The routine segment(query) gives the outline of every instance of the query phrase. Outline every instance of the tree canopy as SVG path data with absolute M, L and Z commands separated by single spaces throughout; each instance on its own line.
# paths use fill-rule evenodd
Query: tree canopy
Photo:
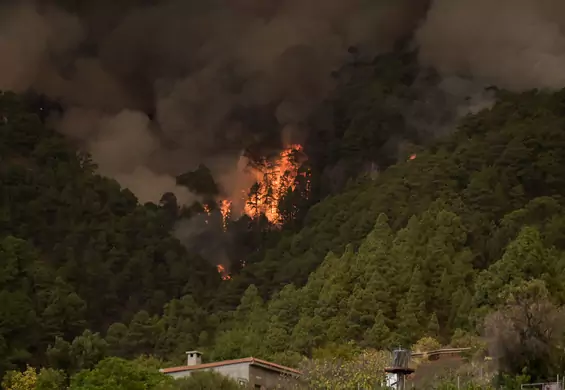
M 381 155 L 387 136 L 398 128 L 408 140 L 419 141 L 414 129 L 402 114 L 402 103 L 411 99 L 412 58 L 385 56 L 341 84 L 336 99 L 327 103 L 334 112 L 332 131 L 313 132 L 305 146 L 311 191 L 305 196 L 306 180 L 284 196 L 282 227 L 275 229 L 263 215 L 231 221 L 225 235 L 233 239 L 232 279 L 224 280 L 199 251 L 186 247 L 173 234 L 176 225 L 203 213 L 208 204 L 183 207 L 167 193 L 160 204 L 140 204 L 132 193 L 113 180 L 96 174 L 96 163 L 44 123 L 30 108 L 25 98 L 9 92 L 0 93 L 0 375 L 7 373 L 4 387 L 16 389 L 64 380 L 74 389 L 107 388 L 138 388 L 130 383 L 152 383 L 156 386 L 170 386 L 156 370 L 131 360 L 149 354 L 164 364 L 181 364 L 186 350 L 200 348 L 210 360 L 255 356 L 306 369 L 308 361 L 321 364 L 307 371 L 320 376 L 354 378 L 366 384 L 373 379 L 354 369 L 361 356 L 382 357 L 379 352 L 398 345 L 420 348 L 461 343 L 486 334 L 495 335 L 489 347 L 504 375 L 526 374 L 533 379 L 547 379 L 564 369 L 561 326 L 565 284 L 560 276 L 565 267 L 565 114 L 565 91 L 498 92 L 495 106 L 462 118 L 451 134 L 419 146 L 415 158 L 394 161 Z M 177 178 L 181 184 L 207 194 L 212 205 L 219 190 L 208 169 L 202 166 Z M 221 378 L 199 376 L 193 380 L 224 386 Z M 377 69 L 390 69 L 389 74 L 374 76 Z M 335 367 L 333 357 L 349 362 Z M 389 95 L 400 99 L 392 105 Z M 382 167 L 377 172 L 366 164 Z M 182 384 L 188 389 L 200 385 Z

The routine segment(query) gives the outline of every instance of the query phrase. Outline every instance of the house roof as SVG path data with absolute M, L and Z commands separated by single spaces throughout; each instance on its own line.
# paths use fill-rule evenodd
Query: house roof
M 301 372 L 295 369 L 252 357 L 244 358 L 201 364 L 197 365 L 166 368 L 159 370 L 163 373 L 172 373 L 186 371 L 191 371 L 230 365 L 244 363 L 248 363 L 251 365 L 259 366 L 270 370 L 290 374 L 301 375 Z

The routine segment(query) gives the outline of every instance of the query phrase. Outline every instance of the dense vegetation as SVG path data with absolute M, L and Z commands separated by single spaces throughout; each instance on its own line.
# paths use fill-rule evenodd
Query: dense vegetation
M 200 390 L 204 389 L 233 390 L 242 389 L 239 385 L 230 379 L 211 372 L 195 373 L 192 377 L 176 380 L 162 375 L 158 371 L 161 362 L 151 359 L 141 358 L 131 361 L 115 358 L 108 358 L 101 361 L 91 370 L 85 370 L 72 376 L 69 381 L 64 372 L 51 369 L 42 369 L 38 371 L 28 366 L 24 372 L 10 372 L 4 379 L 2 383 L 3 388 L 7 390 L 27 390 L 31 389 L 52 390 L 59 390 L 66 387 L 69 382 L 68 389 L 79 390 L 95 389 L 100 390 L 134 390 L 141 389 L 178 390 Z
M 384 146 L 386 135 L 397 123 L 407 135 L 411 130 L 384 95 L 411 96 L 401 86 L 410 82 L 410 65 L 389 76 L 391 86 L 367 74 L 344 85 L 342 99 L 334 101 L 336 129 L 331 136 L 332 153 L 311 149 L 315 199 L 332 194 L 310 208 L 305 203 L 300 215 L 280 232 L 268 233 L 250 244 L 262 243 L 245 268 L 230 281 L 221 281 L 214 266 L 181 245 L 171 234 L 176 218 L 190 218 L 189 211 L 171 218 L 169 203 L 139 205 L 133 194 L 112 180 L 96 175 L 94 162 L 67 144 L 64 138 L 45 126 L 23 98 L 7 92 L 0 95 L 0 375 L 27 366 L 48 367 L 39 372 L 10 373 L 7 378 L 69 384 L 71 388 L 121 388 L 115 383 L 100 384 L 119 371 L 132 380 L 155 381 L 155 386 L 170 386 L 145 363 L 131 361 L 142 354 L 166 360 L 158 364 L 181 363 L 186 349 L 203 348 L 207 359 L 226 359 L 252 355 L 296 366 L 303 357 L 348 359 L 371 350 L 383 350 L 399 344 L 409 346 L 425 339 L 444 345 L 478 345 L 476 335 L 494 335 L 489 351 L 497 357 L 501 373 L 546 380 L 564 368 L 561 306 L 565 304 L 565 284 L 560 276 L 565 268 L 565 101 L 565 92 L 500 93 L 494 107 L 463 119 L 454 133 L 418 152 L 416 159 L 394 165 L 374 176 L 359 168 Z M 362 172 L 352 180 L 328 184 L 324 167 L 343 160 L 348 172 Z M 376 122 L 388 128 L 380 132 L 382 139 L 370 136 Z M 255 223 L 254 234 L 263 234 L 261 225 Z M 360 82 L 368 76 L 374 83 Z
M 408 345 L 425 335 L 434 335 L 446 344 L 457 329 L 475 331 L 482 323 L 485 313 L 501 304 L 500 295 L 508 287 L 530 279 L 542 279 L 556 303 L 563 304 L 563 284 L 558 275 L 563 271 L 563 231 L 565 224 L 561 194 L 564 182 L 562 149 L 565 141 L 563 108 L 565 93 L 553 94 L 532 92 L 519 95 L 503 94 L 494 108 L 466 118 L 454 136 L 419 154 L 417 159 L 391 168 L 375 180 L 369 179 L 353 186 L 343 194 L 328 199 L 310 209 L 303 231 L 282 242 L 270 252 L 262 265 L 267 269 L 278 260 L 283 263 L 278 272 L 287 274 L 280 280 L 293 281 L 315 269 L 304 286 L 287 285 L 268 304 L 263 304 L 255 287 L 248 289 L 229 329 L 220 334 L 216 350 L 222 356 L 253 353 L 259 346 L 264 355 L 291 351 L 309 355 L 314 348 L 332 343 L 343 344 L 350 340 L 377 349 L 400 343 Z M 259 335 L 269 333 L 267 345 Z M 231 351 L 228 340 L 236 340 Z M 242 310 L 251 313 L 240 317 Z
M 213 266 L 197 256 L 188 254 L 179 242 L 170 236 L 171 226 L 162 208 L 154 205 L 140 206 L 131 192 L 120 188 L 116 182 L 94 174 L 95 167 L 90 160 L 67 145 L 62 137 L 42 125 L 38 117 L 27 110 L 23 100 L 10 93 L 0 95 L 0 180 L 2 191 L 0 199 L 0 273 L 1 277 L 0 306 L 0 372 L 27 363 L 44 364 L 45 350 L 56 340 L 72 340 L 88 329 L 105 332 L 113 322 L 139 322 L 145 316 L 161 313 L 163 306 L 173 298 L 188 295 L 204 304 L 220 280 Z

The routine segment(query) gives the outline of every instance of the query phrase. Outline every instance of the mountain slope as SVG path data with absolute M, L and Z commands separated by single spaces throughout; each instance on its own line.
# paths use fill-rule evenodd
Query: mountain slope
M 564 240 L 565 218 L 562 194 L 565 189 L 565 110 L 565 91 L 550 93 L 536 91 L 520 94 L 501 93 L 494 108 L 465 118 L 454 135 L 436 144 L 415 159 L 390 168 L 373 181 L 369 179 L 351 187 L 345 193 L 327 199 L 310 209 L 301 232 L 280 242 L 260 266 L 270 271 L 271 281 L 281 285 L 294 281 L 300 288 L 288 284 L 266 304 L 254 285 L 245 293 L 231 323 L 225 325 L 216 342 L 215 354 L 224 358 L 245 354 L 252 354 L 292 360 L 293 354 L 312 354 L 316 349 L 349 343 L 382 349 L 396 344 L 409 345 L 427 334 L 447 343 L 457 329 L 474 332 L 487 313 L 503 302 L 500 294 L 525 280 L 540 279 L 544 281 L 553 299 L 560 304 L 564 303 L 564 283 L 558 278 L 565 266 Z
M 265 262 L 271 265 L 270 282 L 280 286 L 290 282 L 303 284 L 308 274 L 316 268 L 329 250 L 341 254 L 347 244 L 357 245 L 371 229 L 378 215 L 382 212 L 389 217 L 391 226 L 395 231 L 404 226 L 411 216 L 423 213 L 436 199 L 444 199 L 457 211 L 468 231 L 467 245 L 472 249 L 474 265 L 484 267 L 496 259 L 488 249 L 488 237 L 498 222 L 506 213 L 522 207 L 530 200 L 539 196 L 556 196 L 563 192 L 565 176 L 562 170 L 564 159 L 561 152 L 565 143 L 562 114 L 563 92 L 553 94 L 529 92 L 518 95 L 502 94 L 501 99 L 492 109 L 464 119 L 455 135 L 434 145 L 427 151 L 418 154 L 416 159 L 391 167 L 374 180 L 368 179 L 352 186 L 343 193 L 329 198 L 310 209 L 301 232 L 283 240 L 266 255 Z
M 159 314 L 167 301 L 189 293 L 200 301 L 220 282 L 213 266 L 198 257 L 188 255 L 179 242 L 170 235 L 171 226 L 162 210 L 154 205 L 140 206 L 131 192 L 121 189 L 116 182 L 94 174 L 94 166 L 88 157 L 76 153 L 61 136 L 46 128 L 26 106 L 25 101 L 11 93 L 1 93 L 0 98 L 0 185 L 2 192 L 0 199 L 0 274 L 1 308 L 0 344 L 3 358 L 0 369 L 31 359 L 40 361 L 47 346 L 58 336 L 71 340 L 86 328 L 102 331 L 115 321 L 128 321 L 141 310 Z
M 0 252 L 2 256 L 1 329 L 2 371 L 25 362 L 49 365 L 72 372 L 91 367 L 104 356 L 132 357 L 145 353 L 179 362 L 184 350 L 197 347 L 206 351 L 207 359 L 234 358 L 249 354 L 293 365 L 303 356 L 347 355 L 361 348 L 387 348 L 393 344 L 409 345 L 422 336 L 433 336 L 445 344 L 455 335 L 475 331 L 486 315 L 502 303 L 502 293 L 526 280 L 541 279 L 557 304 L 565 303 L 565 286 L 559 278 L 565 267 L 565 217 L 562 193 L 565 188 L 565 115 L 565 92 L 533 92 L 518 94 L 501 92 L 494 107 L 463 119 L 456 133 L 420 152 L 415 159 L 392 166 L 374 178 L 368 176 L 354 182 L 342 193 L 331 196 L 310 209 L 300 233 L 284 233 L 279 243 L 267 251 L 266 258 L 242 269 L 253 285 L 247 287 L 244 279 L 222 282 L 223 294 L 214 297 L 220 280 L 212 266 L 185 251 L 170 234 L 172 223 L 168 212 L 157 205 L 138 205 L 133 196 L 112 181 L 93 174 L 93 166 L 86 156 L 77 155 L 62 138 L 46 128 L 15 94 L 2 94 L 0 108 L 2 206 Z M 235 311 L 208 313 L 203 307 L 223 302 L 227 290 L 237 300 L 234 290 L 246 288 Z M 279 291 L 267 301 L 263 300 L 268 291 Z

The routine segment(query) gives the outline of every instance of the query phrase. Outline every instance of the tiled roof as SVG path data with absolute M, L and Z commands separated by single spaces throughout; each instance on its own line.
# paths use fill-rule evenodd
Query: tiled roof
M 254 365 L 261 366 L 265 368 L 284 373 L 290 373 L 294 374 L 301 375 L 301 372 L 295 369 L 252 357 L 237 359 L 202 364 L 189 366 L 183 366 L 167 368 L 159 370 L 164 373 L 172 373 L 184 371 L 189 371 L 198 370 L 217 367 L 236 364 L 243 363 L 247 363 Z

